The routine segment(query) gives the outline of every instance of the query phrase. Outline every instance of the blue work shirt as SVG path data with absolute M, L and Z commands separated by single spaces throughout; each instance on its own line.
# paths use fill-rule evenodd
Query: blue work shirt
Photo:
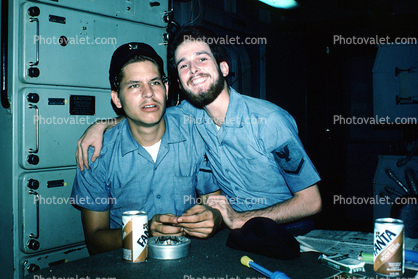
M 166 130 L 162 138 L 156 161 L 155 163 L 150 154 L 134 139 L 126 119 L 104 134 L 103 145 L 100 155 L 95 162 L 89 162 L 90 169 L 82 171 L 77 170 L 71 197 L 78 206 L 95 211 L 103 211 L 110 210 L 110 228 L 116 228 L 121 227 L 121 219 L 123 211 L 134 210 L 146 211 L 150 220 L 156 214 L 162 214 L 171 213 L 178 216 L 196 203 L 197 199 L 196 194 L 202 195 L 217 191 L 219 187 L 210 170 L 209 164 L 205 158 L 205 145 L 194 125 L 183 124 L 183 116 L 177 107 L 167 108 L 164 118 L 166 123 Z M 93 153 L 93 148 L 89 148 L 89 161 Z
M 180 107 L 186 115 L 185 122 L 194 123 L 205 142 L 207 147 L 207 156 L 210 162 L 214 174 L 224 195 L 228 198 L 231 205 L 236 211 L 246 211 L 264 208 L 292 198 L 294 193 L 313 185 L 320 180 L 319 175 L 305 151 L 299 138 L 296 123 L 290 114 L 276 105 L 267 101 L 242 95 L 230 87 L 230 99 L 224 123 L 218 128 L 205 110 L 194 108 L 188 101 L 183 101 Z

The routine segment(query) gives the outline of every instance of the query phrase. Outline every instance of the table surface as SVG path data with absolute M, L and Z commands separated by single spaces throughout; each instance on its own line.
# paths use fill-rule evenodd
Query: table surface
M 225 229 L 208 239 L 192 239 L 190 253 L 186 258 L 174 260 L 163 260 L 149 259 L 145 262 L 139 263 L 128 263 L 122 259 L 122 249 L 108 252 L 47 268 L 26 276 L 25 279 L 57 279 L 61 278 L 86 279 L 99 279 L 156 278 L 206 279 L 260 279 L 266 277 L 254 270 L 240 264 L 240 258 L 245 255 L 249 256 L 256 263 L 272 271 L 279 271 L 283 272 L 293 279 L 309 278 L 322 279 L 335 275 L 337 271 L 321 264 L 318 260 L 319 253 L 302 253 L 299 257 L 289 260 L 279 260 L 260 255 L 232 249 L 225 245 L 230 230 Z M 368 279 L 377 279 L 386 278 L 375 273 L 371 264 L 365 264 L 366 272 L 360 272 Z M 399 278 L 414 278 L 416 271 L 405 270 L 405 274 Z M 341 277 L 335 276 L 334 279 L 340 279 Z

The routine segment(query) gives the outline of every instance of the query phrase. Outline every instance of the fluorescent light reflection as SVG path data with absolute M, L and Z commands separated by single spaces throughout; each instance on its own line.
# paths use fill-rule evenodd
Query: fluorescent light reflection
M 292 0 L 258 0 L 266 4 L 276 8 L 289 9 L 294 8 L 298 6 L 298 4 L 296 1 Z

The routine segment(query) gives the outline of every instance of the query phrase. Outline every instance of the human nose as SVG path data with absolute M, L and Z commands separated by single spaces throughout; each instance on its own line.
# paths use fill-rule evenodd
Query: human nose
M 190 70 L 191 74 L 194 74 L 198 72 L 200 68 L 198 67 L 197 62 L 196 64 L 193 60 L 190 64 Z
M 145 98 L 150 98 L 154 96 L 154 91 L 153 93 L 152 87 L 148 86 L 150 85 L 145 85 L 142 91 L 142 97 Z

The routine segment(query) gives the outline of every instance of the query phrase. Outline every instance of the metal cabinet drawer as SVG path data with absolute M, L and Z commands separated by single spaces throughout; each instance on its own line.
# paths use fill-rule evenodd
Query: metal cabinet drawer
M 19 34 L 21 45 L 19 57 L 19 78 L 24 83 L 101 88 L 109 88 L 108 73 L 111 57 L 115 49 L 122 44 L 132 42 L 145 42 L 154 47 L 157 52 L 165 61 L 166 55 L 166 48 L 163 37 L 165 28 L 148 25 L 65 8 L 38 3 L 27 2 L 21 6 L 20 30 Z
M 70 197 L 75 176 L 75 169 L 68 169 L 64 170 L 57 170 L 51 171 L 23 173 L 19 178 L 20 202 L 20 224 L 22 228 L 20 246 L 23 253 L 33 253 L 80 243 L 84 242 L 84 235 L 81 220 L 80 211 L 73 207 L 70 202 Z
M 106 119 L 116 115 L 111 104 L 110 90 L 97 90 L 70 88 L 57 88 L 32 87 L 22 89 L 20 93 L 21 108 L 19 120 L 20 145 L 20 164 L 22 168 L 27 169 L 56 168 L 56 167 L 75 166 L 76 162 L 75 157 L 75 152 L 78 140 L 87 128 L 96 120 Z

